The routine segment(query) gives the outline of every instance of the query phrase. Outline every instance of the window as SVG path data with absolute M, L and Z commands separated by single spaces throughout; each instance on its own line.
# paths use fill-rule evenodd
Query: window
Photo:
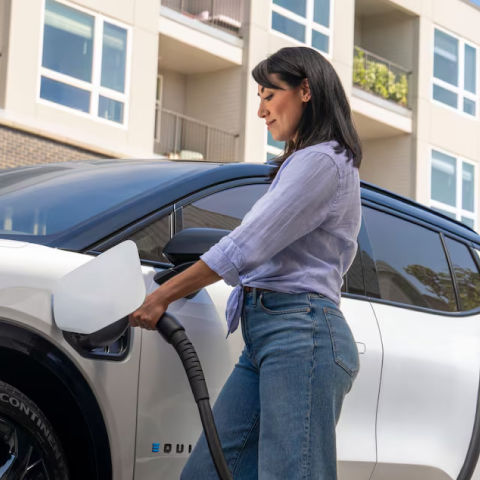
M 461 39 L 436 28 L 434 36 L 434 67 L 433 90 L 433 99 L 472 116 L 477 116 L 477 48 Z
M 460 221 L 472 228 L 475 228 L 476 211 L 475 207 L 476 203 L 475 198 L 476 194 L 475 181 L 475 165 L 461 159 L 436 150 L 432 150 L 431 163 L 431 208 Z
M 138 248 L 139 256 L 142 260 L 146 260 L 162 262 L 170 262 L 162 253 L 164 247 L 170 239 L 170 228 L 169 215 L 167 215 L 153 222 L 144 228 L 136 232 L 132 235 L 128 237 L 128 239 L 134 241 Z
M 365 288 L 361 254 L 361 250 L 362 249 L 358 248 L 354 259 L 347 273 L 342 286 L 342 292 L 346 292 L 361 295 L 365 295 Z
M 467 246 L 446 236 L 445 241 L 453 266 L 460 302 L 461 310 L 471 310 L 480 306 L 480 275 L 477 267 Z
M 274 140 L 270 132 L 267 129 L 267 147 L 266 145 L 267 156 L 266 161 L 268 162 L 273 160 L 277 157 L 283 153 L 284 149 L 285 142 L 279 141 Z
M 313 47 L 325 53 L 329 54 L 331 50 L 331 0 L 272 0 L 272 10 L 271 27 L 272 29 L 298 41 Z
M 405 220 L 364 206 L 364 217 L 373 251 L 380 293 L 380 298 L 395 302 L 443 311 L 455 311 L 457 307 L 453 284 L 444 250 L 439 235 L 434 232 Z
M 253 205 L 259 198 L 265 194 L 269 186 L 268 184 L 258 184 L 235 187 L 218 192 L 198 200 L 183 208 L 183 229 L 188 228 L 202 227 L 232 230 L 238 226 L 247 212 L 251 209 Z
M 120 124 L 125 124 L 127 97 L 126 74 L 127 70 L 128 28 L 99 15 L 93 15 L 69 6 L 65 3 L 53 0 L 46 0 L 40 86 L 40 98 L 90 115 Z

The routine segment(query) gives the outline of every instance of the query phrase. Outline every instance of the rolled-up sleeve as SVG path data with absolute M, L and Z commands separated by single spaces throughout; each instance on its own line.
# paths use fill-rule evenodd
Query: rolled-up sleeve
M 322 225 L 335 204 L 339 188 L 339 174 L 337 165 L 329 155 L 313 150 L 308 149 L 293 154 L 287 159 L 277 175 L 276 181 L 265 195 L 259 199 L 245 217 L 240 225 L 201 256 L 201 259 L 230 285 L 237 285 L 240 281 L 240 275 L 248 272 L 272 258 L 276 254 L 300 238 Z

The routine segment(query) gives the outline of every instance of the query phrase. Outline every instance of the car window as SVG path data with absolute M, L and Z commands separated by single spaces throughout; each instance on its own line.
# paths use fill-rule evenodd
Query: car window
M 445 236 L 445 241 L 453 267 L 460 299 L 460 304 L 461 310 L 470 310 L 480 306 L 480 274 L 468 247 L 460 242 Z
M 252 185 L 246 185 L 232 188 L 209 195 L 188 205 L 183 208 L 183 229 L 187 228 L 204 227 L 232 230 L 238 226 L 245 215 L 259 198 L 265 194 L 269 186 L 268 184 L 256 184 Z
M 345 289 L 345 280 L 341 290 L 349 293 L 361 295 L 365 295 L 365 288 L 364 279 L 361 256 L 361 252 L 360 248 L 358 248 L 354 259 L 351 266 L 348 271 L 346 276 L 347 278 L 346 285 Z
M 128 239 L 134 241 L 137 246 L 139 252 L 139 256 L 142 260 L 146 260 L 162 262 L 170 262 L 163 254 L 162 251 L 165 245 L 170 240 L 170 230 L 169 215 L 166 215 L 128 237 Z
M 395 302 L 446 311 L 455 311 L 457 307 L 453 284 L 446 257 L 439 234 L 423 227 L 392 215 L 365 207 L 364 216 L 373 252 L 380 293 L 380 298 Z

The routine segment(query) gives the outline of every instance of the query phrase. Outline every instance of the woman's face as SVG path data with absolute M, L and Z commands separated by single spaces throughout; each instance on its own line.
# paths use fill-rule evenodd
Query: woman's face
M 258 94 L 260 101 L 258 112 L 259 117 L 265 119 L 266 125 L 272 136 L 277 141 L 285 141 L 294 140 L 297 132 L 299 123 L 306 105 L 310 98 L 310 92 L 308 84 L 305 78 L 298 87 L 291 87 L 286 83 L 278 78 L 278 74 L 270 74 L 271 82 L 283 89 L 277 89 L 269 88 L 258 85 Z

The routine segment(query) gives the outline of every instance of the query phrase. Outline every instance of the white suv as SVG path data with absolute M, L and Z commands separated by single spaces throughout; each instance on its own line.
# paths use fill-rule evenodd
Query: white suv
M 202 426 L 184 373 L 173 349 L 155 332 L 128 329 L 113 343 L 100 347 L 95 337 L 61 332 L 52 316 L 52 293 L 62 277 L 127 238 L 137 244 L 147 293 L 155 289 L 160 277 L 174 274 L 183 267 L 172 265 L 162 253 L 164 245 L 180 231 L 194 226 L 232 230 L 268 187 L 269 165 L 185 162 L 105 161 L 53 164 L 0 172 L 0 480 L 50 480 L 67 479 L 130 480 L 177 479 Z M 368 184 L 362 184 L 363 218 L 358 254 L 344 281 L 341 307 L 357 342 L 361 364 L 356 382 L 345 400 L 338 428 L 339 480 L 479 480 L 480 422 L 479 382 L 480 360 L 480 236 L 466 226 L 422 206 Z M 231 288 L 221 281 L 171 305 L 169 310 L 184 326 L 201 359 L 213 402 L 243 348 L 239 332 L 226 338 L 224 311 Z M 192 260 L 200 247 L 192 244 Z M 110 279 L 113 290 L 119 277 Z

